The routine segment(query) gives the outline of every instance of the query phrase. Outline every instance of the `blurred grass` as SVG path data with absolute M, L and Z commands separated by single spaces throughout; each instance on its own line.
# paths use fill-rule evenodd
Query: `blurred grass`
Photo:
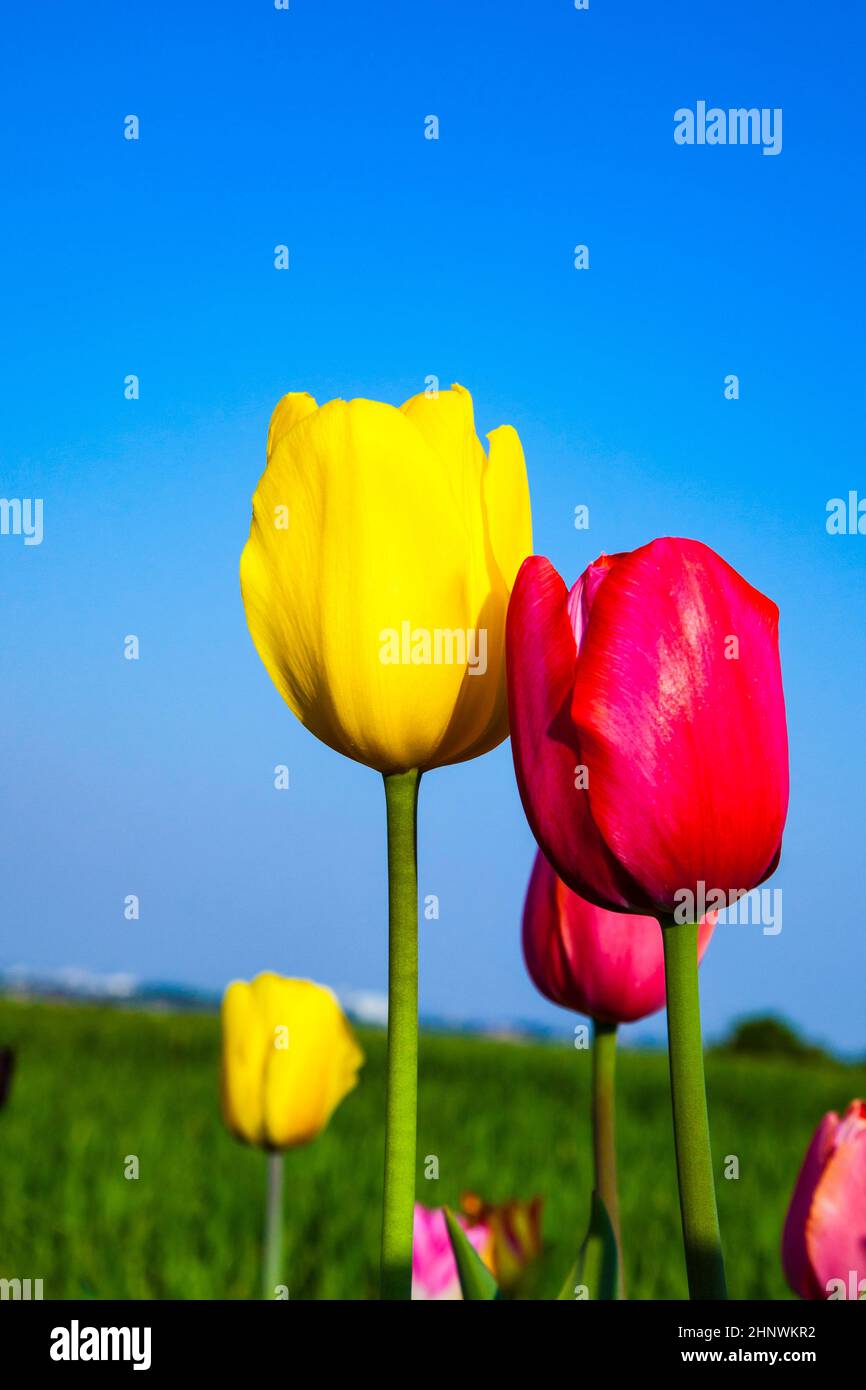
M 218 1022 L 210 1015 L 138 1013 L 103 1008 L 0 1000 L 0 1044 L 16 1048 L 17 1065 L 9 1104 L 0 1115 L 0 1277 L 43 1278 L 45 1298 L 248 1298 L 257 1295 L 265 1160 L 226 1135 L 218 1116 Z M 590 1054 L 552 1044 L 427 1035 L 421 1041 L 418 1198 L 430 1206 L 455 1203 L 466 1189 L 493 1200 L 543 1193 L 545 1254 L 539 1273 L 538 1296 L 554 1296 L 577 1250 L 588 1215 L 592 1156 L 587 1118 Z M 792 1063 L 710 1055 L 707 1068 L 720 1212 L 732 1297 L 787 1297 L 777 1253 L 789 1193 L 812 1131 L 822 1113 L 866 1092 L 866 1070 L 833 1063 Z M 360 1030 L 367 1061 L 361 1080 L 317 1142 L 286 1156 L 285 1267 L 291 1299 L 376 1297 L 383 1138 L 384 1034 Z M 620 1056 L 618 1150 L 628 1292 L 633 1298 L 685 1297 L 665 1054 L 625 1050 Z M 739 1179 L 724 1180 L 726 1155 L 739 1159 Z M 439 1180 L 424 1179 L 426 1156 L 438 1157 Z M 139 1157 L 139 1180 L 123 1177 L 128 1155 Z

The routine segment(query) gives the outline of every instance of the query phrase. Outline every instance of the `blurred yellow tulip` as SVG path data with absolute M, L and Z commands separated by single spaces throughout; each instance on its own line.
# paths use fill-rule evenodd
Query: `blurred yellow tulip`
M 272 1150 L 284 1150 L 310 1141 L 324 1128 L 337 1105 L 355 1085 L 364 1057 L 338 1001 L 330 989 L 306 980 L 292 979 L 268 972 L 260 974 L 250 983 L 237 981 L 228 986 L 222 1003 L 222 1111 L 226 1126 L 240 1140 Z
M 286 394 L 274 410 L 268 435 L 267 466 L 254 496 L 251 532 L 241 560 L 241 586 L 251 636 L 270 675 L 291 710 L 322 742 L 386 775 L 462 761 L 492 749 L 508 735 L 504 672 L 504 623 L 511 588 L 519 566 L 532 549 L 529 496 L 522 447 L 513 427 L 501 426 L 489 435 L 489 455 L 476 436 L 471 395 L 457 384 L 450 390 L 411 398 L 400 409 L 371 400 L 333 400 L 321 407 L 306 393 Z
M 500 1289 L 508 1293 L 519 1285 L 527 1269 L 540 1255 L 542 1244 L 541 1229 L 543 1198 L 538 1195 L 530 1200 L 513 1199 L 499 1204 L 485 1202 L 474 1193 L 465 1193 L 461 1199 L 461 1208 L 471 1227 L 480 1226 L 489 1232 L 488 1241 L 481 1250 L 482 1257 L 494 1275 Z

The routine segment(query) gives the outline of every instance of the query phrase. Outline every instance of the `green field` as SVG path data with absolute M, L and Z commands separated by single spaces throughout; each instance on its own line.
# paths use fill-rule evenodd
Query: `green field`
M 103 1008 L 0 1001 L 0 1044 L 16 1047 L 17 1070 L 9 1103 L 0 1116 L 0 1278 L 43 1278 L 45 1298 L 247 1298 L 256 1296 L 265 1158 L 233 1141 L 223 1130 L 217 1108 L 218 1022 L 210 1015 L 138 1013 Z M 539 1272 L 538 1296 L 554 1296 L 573 1259 L 588 1212 L 591 1158 L 587 1117 L 589 1055 L 561 1045 L 428 1035 L 421 1041 L 418 1198 L 430 1206 L 455 1202 L 466 1188 L 493 1200 L 543 1193 L 545 1256 Z M 866 1069 L 825 1064 L 762 1061 L 718 1056 L 708 1058 L 708 1086 L 722 1228 L 732 1297 L 785 1298 L 777 1248 L 788 1197 L 810 1133 L 822 1113 L 865 1093 Z M 384 1035 L 361 1030 L 367 1061 L 360 1084 L 316 1143 L 286 1156 L 285 1277 L 292 1298 L 375 1298 L 383 1142 Z M 668 1298 L 685 1296 L 665 1055 L 625 1050 L 620 1058 L 619 1155 L 627 1288 L 633 1298 Z M 739 1180 L 723 1180 L 724 1155 L 739 1157 Z M 425 1155 L 439 1157 L 439 1181 L 423 1178 Z M 139 1180 L 124 1178 L 125 1159 L 139 1158 Z

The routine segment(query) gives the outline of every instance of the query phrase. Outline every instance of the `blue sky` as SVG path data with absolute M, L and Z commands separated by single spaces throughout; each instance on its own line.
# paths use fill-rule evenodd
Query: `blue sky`
M 214 987 L 266 967 L 312 976 L 344 989 L 383 991 L 387 974 L 383 793 L 378 776 L 320 747 L 288 714 L 247 637 L 236 573 L 272 406 L 286 389 L 403 401 L 432 373 L 473 391 L 479 430 L 514 423 L 527 453 L 537 546 L 572 580 L 593 557 L 669 533 L 701 537 L 780 604 L 792 758 L 792 804 L 781 870 L 783 932 L 720 927 L 702 972 L 706 1032 L 716 1036 L 736 1014 L 773 1008 L 843 1049 L 866 1051 L 862 906 L 866 537 L 826 535 L 826 501 L 866 487 L 864 453 L 862 11 L 850 3 L 602 4 L 437 3 L 436 7 L 294 0 L 284 13 L 260 4 L 19 6 L 6 20 L 0 99 L 5 213 L 0 229 L 6 345 L 0 418 L 0 496 L 44 498 L 44 543 L 1 536 L 3 813 L 0 965 L 120 971 Z M 520 963 L 519 918 L 532 852 L 506 745 L 482 760 L 425 777 L 421 794 L 421 892 L 439 894 L 442 916 L 422 930 L 422 1008 L 439 1015 L 572 1021 L 536 995 Z M 783 149 L 675 146 L 673 112 L 697 104 L 783 108 Z M 290 765 L 291 791 L 273 790 L 275 763 Z M 126 894 L 141 895 L 141 920 L 123 919 Z M 273 270 L 275 244 L 290 246 L 291 270 Z M 141 660 L 123 660 L 125 634 L 140 636 Z M 590 246 L 590 270 L 573 270 L 575 244 Z M 140 140 L 123 140 L 125 115 L 140 116 Z M 140 376 L 140 400 L 123 399 L 126 374 Z M 588 533 L 572 526 L 577 504 L 591 507 Z M 724 400 L 724 377 L 739 375 L 740 400 Z M 427 115 L 440 117 L 439 141 L 423 138 Z M 661 1036 L 658 1017 L 635 1033 Z

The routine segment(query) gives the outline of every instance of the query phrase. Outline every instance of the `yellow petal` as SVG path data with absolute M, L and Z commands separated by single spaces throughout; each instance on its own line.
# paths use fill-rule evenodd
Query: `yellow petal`
M 341 1100 L 355 1085 L 363 1054 L 333 992 L 308 980 L 289 979 L 267 971 L 250 983 L 235 983 L 228 988 L 223 1003 L 223 1110 L 228 1128 L 245 1141 L 280 1150 L 307 1142 L 320 1132 Z
M 486 461 L 484 451 L 476 434 L 472 396 L 467 390 L 456 383 L 448 391 L 438 391 L 435 395 L 419 394 L 406 401 L 400 409 L 412 422 L 435 452 L 451 486 L 455 503 L 464 521 L 470 543 L 477 541 L 480 530 L 481 476 Z
M 295 425 L 318 409 L 318 404 L 311 394 L 304 392 L 288 393 L 282 397 L 272 413 L 267 440 L 267 452 L 269 456 L 277 440 L 284 435 Z
M 251 634 L 265 666 L 290 707 L 308 728 L 330 746 L 385 773 L 428 765 L 450 721 L 464 672 L 459 666 L 403 661 L 403 655 L 424 652 L 412 639 L 414 633 L 466 628 L 469 610 L 466 530 L 438 455 L 405 414 L 387 405 L 362 400 L 331 402 L 275 436 L 268 464 L 255 496 L 252 530 L 241 560 L 241 584 Z M 281 508 L 288 508 L 288 530 L 274 524 Z
M 483 487 L 486 528 L 494 561 L 499 570 L 505 588 L 509 595 L 522 561 L 532 553 L 532 533 L 530 499 L 523 449 L 516 431 L 511 425 L 503 425 L 489 433 L 489 461 L 484 474 Z
M 241 560 L 241 585 L 251 634 L 262 660 L 290 708 L 317 737 L 338 750 L 385 773 L 428 768 L 471 757 L 496 746 L 507 734 L 504 673 L 504 622 L 510 591 L 519 563 L 532 550 L 528 490 L 520 440 L 509 426 L 491 433 L 489 459 L 476 435 L 471 395 L 456 383 L 450 391 L 412 397 L 399 411 L 373 401 L 332 401 L 320 409 L 306 393 L 287 394 L 275 409 L 268 441 L 268 465 L 255 495 L 252 530 Z
M 222 1057 L 221 1078 L 221 1094 L 224 1123 L 236 1136 L 253 1145 L 264 1141 L 264 1099 L 262 1082 L 264 1071 L 267 1043 L 265 1034 L 261 1026 L 259 1009 L 250 985 L 245 982 L 235 982 L 225 991 L 221 1014 Z
M 333 992 L 312 982 L 272 976 L 259 976 L 252 986 L 258 992 L 261 1012 L 270 1039 L 264 1085 L 265 1130 L 271 1146 L 284 1149 L 304 1143 L 315 1137 L 326 1124 L 339 1101 L 354 1087 L 363 1057 Z
M 509 735 L 505 678 L 505 624 L 510 593 L 520 564 L 532 551 L 531 512 L 524 457 L 518 434 L 511 426 L 501 426 L 488 435 L 490 450 L 482 473 L 482 516 L 478 543 L 483 559 L 484 582 L 476 585 L 475 629 L 486 634 L 487 674 L 467 676 L 462 687 L 451 732 L 439 748 L 439 764 L 465 760 L 492 750 Z

